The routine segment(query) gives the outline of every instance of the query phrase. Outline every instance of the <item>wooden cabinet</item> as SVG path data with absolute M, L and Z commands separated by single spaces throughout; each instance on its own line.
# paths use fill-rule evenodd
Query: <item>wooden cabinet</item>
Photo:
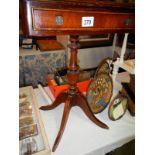
M 135 21 L 134 6 L 120 3 L 115 3 L 115 6 L 112 2 L 108 4 L 100 1 L 89 1 L 84 2 L 80 1 L 56 1 L 52 0 L 48 1 L 44 0 L 23 0 L 23 6 L 22 15 L 24 24 L 23 27 L 25 33 L 31 36 L 48 36 L 61 34 L 99 34 L 107 32 L 125 32 L 134 31 L 135 25 Z

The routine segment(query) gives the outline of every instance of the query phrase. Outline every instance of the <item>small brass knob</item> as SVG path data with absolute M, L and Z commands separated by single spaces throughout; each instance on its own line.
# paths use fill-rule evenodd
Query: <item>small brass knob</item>
M 55 20 L 56 25 L 63 25 L 63 17 L 61 16 L 57 16 L 56 15 Z

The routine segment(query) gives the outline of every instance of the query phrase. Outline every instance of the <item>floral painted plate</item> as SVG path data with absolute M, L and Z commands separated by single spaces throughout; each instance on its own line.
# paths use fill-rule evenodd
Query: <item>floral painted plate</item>
M 110 72 L 110 67 L 108 61 L 110 59 L 105 58 L 107 59 L 103 59 L 103 60 L 99 65 L 97 69 L 95 74 L 95 78 L 101 74 L 106 74 L 104 73 L 109 74 Z
M 94 79 L 94 80 L 90 85 L 88 89 L 87 94 L 86 93 L 87 100 L 91 109 L 93 113 L 98 113 L 105 109 L 105 108 L 108 104 L 110 101 L 112 95 L 113 89 L 112 81 L 111 77 L 107 74 L 103 74 L 101 75 L 100 75 Z

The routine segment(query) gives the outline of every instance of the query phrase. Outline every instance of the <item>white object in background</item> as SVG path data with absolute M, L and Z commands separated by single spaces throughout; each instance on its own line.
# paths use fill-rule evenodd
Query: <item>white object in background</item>
M 130 81 L 130 76 L 128 72 L 121 72 L 123 73 L 118 73 L 116 76 L 116 80 L 121 82 L 122 83 L 129 83 Z
M 119 58 L 117 58 L 116 62 L 113 63 L 114 67 L 113 68 L 112 75 L 113 83 L 114 83 L 116 79 L 116 75 L 118 74 L 119 66 L 117 65 L 119 62 Z
M 81 69 L 85 69 L 94 68 L 98 66 L 99 64 L 103 59 L 103 58 L 107 58 L 108 57 L 112 58 L 112 46 L 109 46 L 105 47 L 97 47 L 91 48 L 79 49 L 78 51 L 78 55 L 79 65 Z
M 121 89 L 122 91 L 122 84 L 119 82 L 115 80 L 115 82 L 113 84 L 113 94 L 111 100 L 112 101 L 118 94 Z
M 113 83 L 114 87 L 113 87 L 115 91 L 113 91 L 113 96 L 118 95 L 116 94 L 120 91 L 119 90 L 123 89 L 118 85 L 121 85 L 121 83 L 118 84 L 118 80 L 116 83 L 116 76 L 118 76 L 118 71 L 120 67 L 124 69 L 130 73 L 135 73 L 131 71 L 133 70 L 128 69 L 130 68 L 125 66 L 127 66 L 124 62 L 124 57 L 126 50 L 128 35 L 128 33 L 125 33 L 125 34 L 122 47 L 121 51 L 120 58 L 116 58 L 118 59 L 112 64 L 114 65 L 112 75 Z M 113 46 L 114 48 L 114 45 Z M 123 80 L 123 77 L 122 78 Z
M 90 17 L 82 17 L 82 27 L 93 27 L 94 25 L 94 17 L 92 16 Z
M 122 63 L 121 63 L 118 61 L 113 64 L 115 65 L 122 68 L 127 71 L 131 74 L 135 74 L 135 59 L 129 59 L 131 60 L 126 60 Z
M 115 63 L 114 61 L 113 65 L 114 65 L 112 74 L 113 86 L 113 93 L 112 97 L 113 99 L 116 95 L 117 96 L 118 93 L 122 88 L 121 82 L 120 84 L 116 79 L 117 74 L 118 74 L 119 67 L 120 66 L 116 65 L 116 62 L 118 63 L 119 62 L 119 58 L 118 57 Z
M 126 51 L 126 47 L 127 43 L 128 33 L 125 33 L 125 36 L 123 42 L 122 49 L 121 50 L 120 63 L 123 63 L 124 61 L 124 56 Z
M 114 58 L 114 54 L 116 47 L 117 37 L 117 33 L 116 32 L 114 36 L 112 48 L 113 56 Z
M 39 84 L 38 83 L 38 87 L 41 92 L 46 100 L 47 100 L 47 103 L 50 104 L 53 102 L 49 96 L 48 96 L 43 87 Z

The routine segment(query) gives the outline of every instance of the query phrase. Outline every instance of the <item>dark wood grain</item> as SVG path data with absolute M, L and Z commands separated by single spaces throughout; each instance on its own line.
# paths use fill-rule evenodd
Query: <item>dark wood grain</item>
M 33 0 L 29 1 L 27 0 L 23 0 L 23 9 L 22 13 L 23 25 L 23 32 L 30 36 L 47 36 L 67 34 L 79 35 L 80 34 L 99 34 L 107 32 L 133 32 L 135 28 L 135 19 L 134 9 L 133 5 L 129 5 L 120 3 L 105 2 L 97 1 L 86 1 L 87 2 L 79 1 L 41 1 Z M 82 21 L 82 17 L 87 16 L 94 16 L 94 27 L 82 27 L 81 25 Z M 61 25 L 56 25 L 55 18 L 57 16 L 62 16 L 64 23 Z M 131 20 L 131 23 L 128 25 L 126 25 L 126 20 Z

